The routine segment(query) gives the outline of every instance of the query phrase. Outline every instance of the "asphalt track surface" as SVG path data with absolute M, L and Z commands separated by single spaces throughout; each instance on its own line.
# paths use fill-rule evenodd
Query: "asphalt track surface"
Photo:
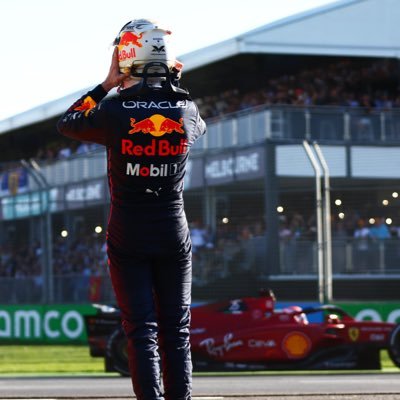
M 193 384 L 193 400 L 289 400 L 400 400 L 400 373 L 372 374 L 288 375 L 247 376 L 195 376 Z M 129 378 L 104 375 L 106 376 L 53 377 L 0 377 L 0 399 L 19 399 L 54 400 L 58 399 L 91 400 L 124 400 L 134 398 Z

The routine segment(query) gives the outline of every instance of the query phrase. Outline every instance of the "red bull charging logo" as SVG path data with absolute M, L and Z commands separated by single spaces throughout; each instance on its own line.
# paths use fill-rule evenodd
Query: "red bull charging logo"
M 77 104 L 74 108 L 75 111 L 80 111 L 84 112 L 84 115 L 87 116 L 88 114 L 97 104 L 90 96 L 86 96 L 82 101 Z
M 155 114 L 150 117 L 137 122 L 134 118 L 130 118 L 130 124 L 132 129 L 128 131 L 129 134 L 133 134 L 139 132 L 146 134 L 148 133 L 155 137 L 159 137 L 164 135 L 168 133 L 177 132 L 183 134 L 184 130 L 182 129 L 183 123 L 183 118 L 179 118 L 179 123 L 169 118 L 167 118 L 159 114 Z
M 135 47 L 139 47 L 139 48 L 143 47 L 143 46 L 140 40 L 144 34 L 142 33 L 138 35 L 132 32 L 129 31 L 122 33 L 118 46 L 118 55 L 119 61 L 123 61 L 131 59 L 136 57 Z
M 133 32 L 127 31 L 122 34 L 120 38 L 119 45 L 120 46 L 127 46 L 131 44 L 138 47 L 142 47 L 143 46 L 140 40 L 142 38 L 143 34 L 137 35 Z

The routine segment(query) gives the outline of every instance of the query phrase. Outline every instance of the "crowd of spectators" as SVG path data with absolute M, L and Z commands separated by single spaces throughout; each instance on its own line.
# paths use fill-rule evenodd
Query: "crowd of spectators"
M 106 250 L 103 237 L 99 235 L 79 235 L 73 241 L 60 237 L 54 241 L 52 258 L 55 300 L 61 302 L 74 302 L 85 301 L 89 299 L 96 300 L 100 295 L 102 281 L 95 278 L 107 275 Z M 40 301 L 44 284 L 43 273 L 43 249 L 38 241 L 30 246 L 25 246 L 6 244 L 0 246 L 0 278 L 12 278 L 0 280 L 0 298 L 7 302 L 13 299 L 17 301 L 32 300 Z
M 240 91 L 236 89 L 227 90 L 217 95 L 196 99 L 201 113 L 204 118 L 220 117 L 222 115 L 263 105 L 323 106 L 333 106 L 382 110 L 387 110 L 400 107 L 400 88 L 398 76 L 399 68 L 397 61 L 383 60 L 372 62 L 368 65 L 363 62 L 347 59 L 325 66 L 300 70 L 297 74 L 287 75 L 269 79 L 268 84 L 251 91 Z
M 302 69 L 298 73 L 270 78 L 266 85 L 261 85 L 257 90 L 249 91 L 230 89 L 219 94 L 196 99 L 203 117 L 207 119 L 220 117 L 227 114 L 263 105 L 291 105 L 300 107 L 325 105 L 341 107 L 361 107 L 367 110 L 388 110 L 400 107 L 400 88 L 398 78 L 399 67 L 397 61 L 385 59 L 369 62 L 352 59 L 340 59 L 332 64 L 313 68 Z M 193 222 L 191 227 L 195 264 L 199 266 L 195 273 L 195 278 L 199 283 L 204 282 L 212 276 L 224 276 L 239 265 L 249 265 L 249 260 L 257 256 L 256 249 L 246 250 L 244 243 L 256 243 L 255 238 L 265 237 L 265 229 L 257 221 L 247 224 L 221 224 L 216 234 L 212 234 L 209 228 L 204 227 L 198 222 Z M 88 276 L 104 273 L 105 251 L 98 239 L 89 236 L 72 242 L 59 239 L 54 245 L 54 272 L 55 276 L 78 275 Z M 1 247 L 0 266 L 0 276 L 19 278 L 27 276 L 35 277 L 37 286 L 41 286 L 41 247 L 37 245 L 15 249 L 6 245 Z M 369 253 L 364 250 L 370 242 L 384 233 L 384 229 L 375 229 L 368 226 L 368 222 L 359 216 L 334 223 L 333 238 L 344 236 L 357 240 L 357 260 L 369 260 Z M 315 219 L 305 220 L 304 216 L 296 213 L 289 217 L 282 216 L 280 231 L 280 240 L 289 247 L 299 239 L 316 239 Z M 35 157 L 38 161 L 51 161 L 69 158 L 74 155 L 86 154 L 100 147 L 95 144 L 66 141 L 61 137 L 38 151 Z M 398 237 L 397 229 L 385 230 L 385 235 Z M 286 265 L 291 265 L 292 261 L 288 257 Z M 260 246 L 266 240 L 259 239 Z
M 50 143 L 44 148 L 40 148 L 37 152 L 34 158 L 38 161 L 53 161 L 65 159 L 74 156 L 79 155 L 86 154 L 97 149 L 101 147 L 100 145 L 94 143 L 71 141 L 66 141 L 61 138 L 57 140 Z
M 191 221 L 190 228 L 193 251 L 193 285 L 203 286 L 210 282 L 237 274 L 268 275 L 268 269 L 265 256 L 267 230 L 262 216 L 243 218 L 237 223 L 228 220 L 218 223 L 215 234 L 199 221 Z M 99 299 L 111 293 L 107 269 L 106 247 L 103 234 L 82 234 L 73 239 L 58 237 L 53 244 L 53 268 L 55 300 L 61 302 L 76 302 Z M 372 268 L 376 269 L 380 259 L 375 259 L 377 247 L 383 240 L 400 238 L 400 227 L 386 224 L 384 219 L 377 217 L 373 224 L 355 212 L 344 219 L 332 219 L 332 229 L 334 272 L 368 272 Z M 18 295 L 18 302 L 28 299 L 40 301 L 44 284 L 42 265 L 42 249 L 38 241 L 30 246 L 14 246 L 7 244 L 0 246 L 0 298 L 4 301 L 8 301 Z M 310 273 L 314 251 L 312 245 L 316 238 L 316 225 L 314 216 L 307 217 L 294 211 L 290 216 L 281 215 L 279 232 L 281 263 L 281 273 L 288 274 Z M 397 240 L 388 241 L 388 255 L 394 258 L 394 265 L 398 265 L 400 258 Z M 353 261 L 352 271 L 346 271 L 346 244 L 351 244 Z M 385 262 L 390 267 L 390 259 Z
M 338 61 L 327 66 L 304 69 L 295 74 L 273 77 L 254 91 L 245 91 L 234 88 L 224 91 L 219 94 L 196 99 L 204 119 L 218 118 L 227 114 L 265 105 L 289 105 L 297 107 L 328 106 L 351 108 L 360 108 L 367 112 L 400 108 L 399 66 L 396 60 L 379 60 L 367 64 L 363 61 L 338 59 Z M 215 233 L 199 221 L 191 221 L 190 226 L 193 249 L 193 284 L 202 286 L 213 280 L 223 279 L 236 273 L 250 273 L 266 274 L 265 250 L 267 230 L 262 216 L 242 220 L 219 222 Z M 53 267 L 55 300 L 60 302 L 93 300 L 100 296 L 105 282 L 109 282 L 107 270 L 106 251 L 103 235 L 78 235 L 73 239 L 60 237 L 53 243 Z M 333 258 L 335 272 L 368 272 L 379 264 L 380 244 L 383 240 L 400 238 L 400 228 L 393 224 L 388 226 L 382 218 L 377 217 L 373 224 L 357 212 L 347 214 L 345 219 L 332 218 Z M 40 301 L 44 284 L 42 262 L 42 250 L 40 242 L 27 246 L 14 246 L 9 243 L 0 245 L 0 302 L 34 300 Z M 309 273 L 314 252 L 309 243 L 316 243 L 316 221 L 313 215 L 309 217 L 296 212 L 289 215 L 280 215 L 279 239 L 281 246 L 281 273 Z M 58 136 L 53 142 L 38 150 L 34 158 L 39 161 L 55 161 L 90 152 L 99 148 L 99 145 L 65 140 Z M 386 265 L 390 267 L 390 260 L 396 260 L 395 266 L 400 265 L 400 252 L 396 243 L 393 247 L 388 246 Z M 351 244 L 352 256 L 351 271 L 347 270 L 344 247 Z M 19 167 L 15 165 L 8 164 L 7 169 Z
M 361 109 L 368 113 L 374 110 L 389 110 L 400 107 L 400 83 L 398 77 L 399 68 L 397 60 L 383 59 L 369 62 L 352 59 L 339 59 L 331 64 L 313 68 L 305 68 L 294 74 L 286 74 L 269 79 L 266 85 L 261 85 L 255 90 L 248 91 L 233 88 L 214 95 L 209 95 L 195 99 L 198 105 L 203 118 L 208 119 L 218 118 L 227 114 L 245 110 L 264 105 L 289 105 L 301 107 L 316 106 L 331 106 Z M 60 137 L 44 147 L 39 148 L 34 158 L 39 161 L 53 161 L 68 158 L 75 155 L 84 154 L 99 148 L 99 145 L 65 140 Z
M 55 140 L 49 143 L 45 146 L 39 148 L 34 156 L 29 158 L 33 158 L 37 163 L 46 162 L 52 162 L 70 158 L 71 157 L 87 154 L 103 147 L 94 143 L 65 140 L 61 137 L 55 136 Z M 9 171 L 14 171 L 21 167 L 20 160 L 16 161 L 9 161 L 4 164 L 0 162 L 0 174 Z
M 215 237 L 211 235 L 209 229 L 196 222 L 191 225 L 191 233 L 193 242 L 194 282 L 198 285 L 205 285 L 214 279 L 222 279 L 235 274 L 254 274 L 258 276 L 265 276 L 269 274 L 266 249 L 268 230 L 263 222 L 263 216 L 244 219 L 237 223 L 219 223 Z M 373 222 L 356 212 L 349 212 L 345 219 L 332 218 L 333 273 L 375 273 L 380 271 L 382 261 L 380 244 L 384 243 L 385 269 L 398 268 L 400 261 L 400 252 L 397 239 L 400 239 L 400 228 L 392 224 L 388 225 L 382 217 L 376 217 Z M 317 229 L 315 216 L 311 214 L 308 218 L 300 213 L 296 212 L 287 215 L 281 215 L 279 228 L 280 254 L 280 271 L 274 272 L 285 274 L 306 274 L 315 273 L 315 247 L 317 236 Z M 351 260 L 346 260 L 348 254 L 346 247 L 350 246 Z M 359 226 L 363 225 L 363 232 L 360 236 Z M 360 257 L 360 245 L 364 252 Z
M 97 234 L 82 234 L 72 240 L 66 240 L 60 236 L 56 241 L 53 247 L 53 272 L 56 277 L 56 283 L 58 287 L 56 292 L 60 300 L 68 298 L 74 302 L 84 301 L 90 298 L 93 300 L 101 295 L 103 280 L 95 279 L 107 276 L 107 265 L 106 246 L 104 242 L 104 237 Z

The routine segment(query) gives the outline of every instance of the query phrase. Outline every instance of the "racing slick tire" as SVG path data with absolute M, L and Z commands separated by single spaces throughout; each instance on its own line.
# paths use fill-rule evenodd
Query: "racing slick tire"
M 397 325 L 392 332 L 390 336 L 388 353 L 392 361 L 396 366 L 400 368 L 400 325 Z
M 127 339 L 122 327 L 117 327 L 112 333 L 108 339 L 106 349 L 106 364 L 108 369 L 116 371 L 122 375 L 127 377 L 130 376 L 128 361 L 127 346 Z

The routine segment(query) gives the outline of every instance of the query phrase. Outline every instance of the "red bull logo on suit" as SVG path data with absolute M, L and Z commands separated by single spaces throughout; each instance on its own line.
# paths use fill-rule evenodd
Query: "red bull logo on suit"
M 75 105 L 74 110 L 83 112 L 85 116 L 88 116 L 89 112 L 98 104 L 89 96 L 86 96 L 84 99 L 77 104 Z
M 149 133 L 153 136 L 158 137 L 162 136 L 167 133 L 177 132 L 183 134 L 184 130 L 182 129 L 183 123 L 183 118 L 180 118 L 178 122 L 159 114 L 154 114 L 150 117 L 137 122 L 134 118 L 130 118 L 130 124 L 132 129 L 128 131 L 129 134 L 133 134 L 139 132 L 141 132 L 145 134 Z
M 180 140 L 179 144 L 171 144 L 168 140 L 164 139 L 156 140 L 158 139 L 152 139 L 150 144 L 146 145 L 142 145 L 136 144 L 132 141 L 128 139 L 121 139 L 121 154 L 127 155 L 138 156 L 136 157 L 145 156 L 172 156 L 179 155 L 187 153 L 188 147 L 188 142 L 185 138 Z
M 160 156 L 164 157 L 181 155 L 187 153 L 188 149 L 188 140 L 182 137 L 177 143 L 173 143 L 168 139 L 161 139 L 162 136 L 175 132 L 179 134 L 184 134 L 183 125 L 183 118 L 180 118 L 178 122 L 159 114 L 154 114 L 149 117 L 138 121 L 134 118 L 130 118 L 130 124 L 131 128 L 128 132 L 129 136 L 139 133 L 146 135 L 149 134 L 155 138 L 145 144 L 137 143 L 133 140 L 129 139 L 121 139 L 121 154 L 138 157 L 145 156 Z M 147 177 L 164 177 L 178 174 L 180 170 L 180 163 L 169 163 L 144 165 L 136 163 L 135 164 L 127 162 L 125 175 Z

